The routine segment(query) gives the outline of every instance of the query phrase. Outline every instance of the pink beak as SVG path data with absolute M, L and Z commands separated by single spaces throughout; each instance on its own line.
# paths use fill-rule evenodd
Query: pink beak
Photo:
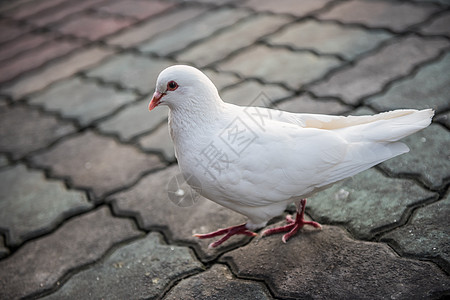
M 155 91 L 153 95 L 153 97 L 149 104 L 149 111 L 153 110 L 154 108 L 160 104 L 161 98 L 166 94 Z

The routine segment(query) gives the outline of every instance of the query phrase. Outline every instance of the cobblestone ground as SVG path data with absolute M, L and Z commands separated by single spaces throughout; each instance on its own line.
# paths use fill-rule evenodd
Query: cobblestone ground
M 306 299 L 442 299 L 450 297 L 450 133 L 450 0 L 246 0 L 153 1 L 149 0 L 19 0 L 0 3 L 0 299 Z M 179 173 L 167 129 L 167 110 L 161 107 L 149 113 L 147 108 L 159 71 L 175 63 L 186 63 L 199 67 L 212 78 L 226 101 L 246 105 L 264 96 L 267 104 L 289 111 L 334 114 L 367 114 L 399 108 L 435 108 L 436 114 L 432 126 L 406 139 L 412 151 L 342 182 L 308 200 L 307 216 L 324 224 L 322 232 L 307 228 L 285 245 L 278 234 L 264 238 L 234 237 L 216 250 L 207 250 L 208 241 L 198 240 L 192 234 L 238 224 L 246 219 L 203 198 L 185 208 L 168 201 L 168 183 Z M 268 227 L 283 223 L 282 217 L 272 221 Z

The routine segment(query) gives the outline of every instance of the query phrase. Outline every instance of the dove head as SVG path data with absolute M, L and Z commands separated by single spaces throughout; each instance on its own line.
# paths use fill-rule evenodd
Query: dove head
M 163 70 L 158 77 L 154 94 L 149 106 L 150 111 L 159 105 L 167 105 L 172 110 L 176 110 L 205 112 L 205 110 L 212 109 L 220 104 L 221 100 L 218 93 L 217 89 L 211 81 L 206 75 L 196 68 L 184 65 L 174 65 Z

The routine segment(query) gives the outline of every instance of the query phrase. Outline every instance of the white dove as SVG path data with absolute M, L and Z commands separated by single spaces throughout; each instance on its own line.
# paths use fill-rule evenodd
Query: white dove
M 281 214 L 291 202 L 295 202 L 297 206 L 296 218 L 287 217 L 288 225 L 264 231 L 262 235 L 286 232 L 282 239 L 284 243 L 306 224 L 321 228 L 319 223 L 304 220 L 304 213 L 307 197 L 339 181 L 356 174 L 386 160 L 409 151 L 408 147 L 398 140 L 428 126 L 434 113 L 432 109 L 418 110 L 397 110 L 370 116 L 334 116 L 315 114 L 300 114 L 259 107 L 245 107 L 226 103 L 221 99 L 215 86 L 208 77 L 196 68 L 183 65 L 176 65 L 167 68 L 160 73 L 156 85 L 156 90 L 149 105 L 149 111 L 160 105 L 169 106 L 169 128 L 180 170 L 189 183 L 203 196 L 223 206 L 248 217 L 248 221 L 243 224 L 196 236 L 200 238 L 208 238 L 225 235 L 209 247 L 216 247 L 235 234 L 256 235 L 253 231 L 265 226 L 269 220 Z

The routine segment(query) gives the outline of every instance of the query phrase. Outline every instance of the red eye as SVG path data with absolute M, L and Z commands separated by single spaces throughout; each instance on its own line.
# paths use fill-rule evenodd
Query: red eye
M 171 82 L 168 82 L 167 86 L 167 90 L 168 90 L 172 91 L 177 89 L 178 88 L 178 84 L 174 81 L 169 81 Z

